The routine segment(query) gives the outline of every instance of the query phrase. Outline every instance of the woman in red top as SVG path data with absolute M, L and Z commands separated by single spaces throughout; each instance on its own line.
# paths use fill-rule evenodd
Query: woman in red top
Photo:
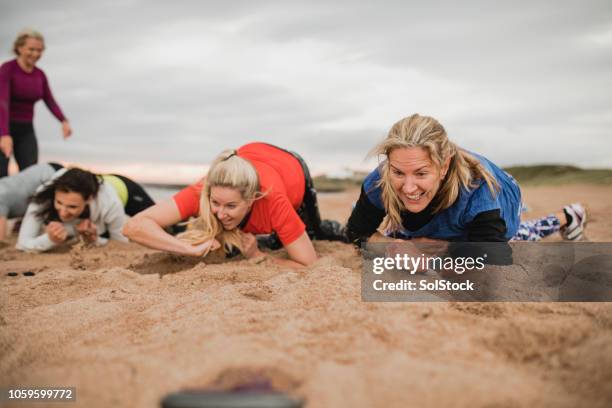
M 308 265 L 316 261 L 316 254 L 310 238 L 343 240 L 338 222 L 328 221 L 321 222 L 316 202 L 316 196 L 308 170 L 299 156 L 274 146 L 263 143 L 250 143 L 236 150 L 226 151 L 215 159 L 205 179 L 177 193 L 171 200 L 160 203 L 138 214 L 125 225 L 124 234 L 129 238 L 146 246 L 185 255 L 202 256 L 221 245 L 229 252 L 236 247 L 248 258 L 256 258 L 264 255 L 258 249 L 255 235 L 275 233 L 282 244 L 287 250 L 290 260 L 276 260 L 294 266 Z M 187 232 L 176 238 L 168 234 L 162 229 L 191 217 L 197 217 Z
M 38 146 L 33 126 L 34 104 L 42 98 L 54 116 L 62 123 L 62 131 L 65 139 L 71 135 L 72 131 L 68 121 L 63 114 L 59 106 L 54 99 L 44 72 L 36 66 L 44 50 L 44 40 L 41 34 L 32 30 L 24 30 L 17 35 L 13 48 L 17 58 L 0 65 L 0 178 L 7 175 L 10 156 L 14 154 L 20 171 L 31 165 L 36 164 L 38 160 Z

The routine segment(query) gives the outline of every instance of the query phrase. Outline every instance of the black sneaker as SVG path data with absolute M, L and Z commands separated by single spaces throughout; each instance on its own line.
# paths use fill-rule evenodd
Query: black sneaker
M 282 248 L 283 246 L 281 242 L 276 233 L 264 235 L 257 235 L 256 238 L 259 249 L 267 249 L 276 250 Z
M 341 224 L 334 220 L 323 220 L 320 225 L 321 235 L 318 239 L 324 240 L 335 241 L 339 241 L 348 243 L 349 241 L 347 237 Z

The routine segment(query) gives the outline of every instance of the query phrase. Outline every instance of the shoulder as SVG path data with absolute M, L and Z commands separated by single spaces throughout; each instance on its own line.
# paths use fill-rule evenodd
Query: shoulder
M 1 66 L 0 64 L 0 73 L 6 74 L 11 73 L 16 65 L 17 64 L 16 59 L 15 59 L 4 62 Z
M 172 199 L 179 211 L 182 220 L 189 218 L 189 217 L 198 215 L 199 211 L 200 196 L 203 188 L 203 181 L 200 181 L 181 190 L 172 197 Z
M 464 222 L 469 222 L 478 214 L 487 211 L 495 210 L 501 208 L 497 191 L 493 192 L 487 183 L 484 179 L 476 179 L 472 181 L 472 185 L 469 189 L 461 188 L 458 197 L 449 210 L 462 218 Z M 499 174 L 502 170 L 484 156 L 468 151 L 468 153 L 478 160 L 481 164 L 499 184 L 501 184 Z
M 36 75 L 40 77 L 45 81 L 47 81 L 47 78 L 45 72 L 40 68 L 36 66 L 35 65 L 33 72 Z
M 511 177 L 502 169 L 492 161 L 486 157 L 482 155 L 472 152 L 466 150 L 466 152 L 470 154 L 479 161 L 482 166 L 499 182 L 509 178 Z
M 114 189 L 110 184 L 104 182 L 100 186 L 98 193 L 94 201 L 97 202 L 101 209 L 114 207 L 117 206 L 123 207 L 121 201 L 118 195 Z
M 203 188 L 203 180 L 196 183 L 188 186 L 176 193 L 173 197 L 174 200 L 183 202 L 197 200 L 198 202 Z
M 382 190 L 380 186 L 382 176 L 381 173 L 381 166 L 379 166 L 367 175 L 363 182 L 363 190 L 370 202 L 380 209 L 384 209 L 384 206 L 382 198 Z

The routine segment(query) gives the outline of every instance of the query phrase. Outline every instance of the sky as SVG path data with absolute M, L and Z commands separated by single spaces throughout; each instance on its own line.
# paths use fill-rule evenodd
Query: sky
M 192 182 L 222 150 L 261 140 L 301 153 L 315 173 L 372 167 L 376 159 L 365 160 L 367 154 L 395 122 L 414 113 L 436 117 L 445 127 L 450 139 L 462 147 L 484 155 L 501 166 L 547 163 L 562 163 L 590 167 L 612 167 L 612 2 L 604 1 L 469 1 L 465 2 L 355 1 L 109 1 L 0 1 L 0 61 L 10 60 L 15 33 L 28 26 L 45 34 L 46 50 L 38 66 L 46 72 L 55 96 L 75 131 L 71 140 L 62 141 L 60 125 L 41 102 L 37 105 L 35 121 L 42 161 L 53 160 L 79 164 L 94 170 L 124 173 L 141 181 Z

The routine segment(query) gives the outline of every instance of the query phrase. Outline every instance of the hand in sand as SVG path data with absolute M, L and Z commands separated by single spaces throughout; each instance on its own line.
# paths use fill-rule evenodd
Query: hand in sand
M 386 248 L 386 252 L 385 256 L 389 258 L 394 258 L 398 257 L 402 258 L 405 256 L 412 258 L 418 258 L 422 256 L 423 252 L 410 240 L 395 239 L 392 243 L 387 244 Z M 418 269 L 413 271 L 416 273 L 424 273 L 428 270 L 423 266 L 419 265 Z
M 83 237 L 84 241 L 88 243 L 93 243 L 97 241 L 97 227 L 90 219 L 86 219 L 77 224 L 76 229 L 80 236 Z
M 189 255 L 194 256 L 200 257 L 204 257 L 211 251 L 218 249 L 221 245 L 216 239 L 212 239 L 199 244 L 194 244 L 189 247 Z
M 68 121 L 63 121 L 62 124 L 62 131 L 64 140 L 68 139 L 72 134 L 72 130 L 70 125 Z
M 245 258 L 249 259 L 265 255 L 258 249 L 256 237 L 253 234 L 249 233 L 241 233 L 242 247 L 242 252 Z
M 11 136 L 9 135 L 3 135 L 1 136 L 0 137 L 0 150 L 8 159 L 11 156 L 13 148 L 13 141 Z
M 49 223 L 46 227 L 46 232 L 53 243 L 59 244 L 63 242 L 67 239 L 67 232 L 64 227 L 62 223 L 55 221 Z

